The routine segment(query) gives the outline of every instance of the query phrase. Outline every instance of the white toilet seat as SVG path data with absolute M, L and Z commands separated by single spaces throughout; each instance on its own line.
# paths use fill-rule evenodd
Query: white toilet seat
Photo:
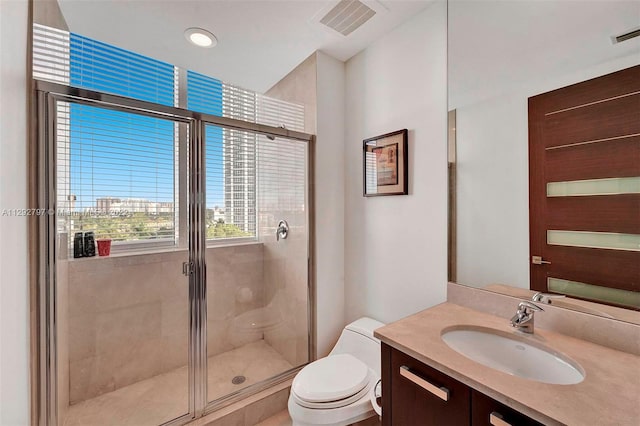
M 331 409 L 344 407 L 349 405 L 368 395 L 372 387 L 372 381 L 369 379 L 363 388 L 354 394 L 347 396 L 344 398 L 332 401 L 320 402 L 310 402 L 300 398 L 295 392 L 291 391 L 291 396 L 297 404 L 303 407 L 314 409 Z
M 292 393 L 302 405 L 312 408 L 319 406 L 329 408 L 329 404 L 334 404 L 351 398 L 363 391 L 371 381 L 370 369 L 361 361 L 350 354 L 345 353 L 326 357 L 313 362 L 302 369 L 295 377 L 292 384 Z
M 346 426 L 368 418 L 376 414 L 371 403 L 369 395 L 375 384 L 379 378 L 375 373 L 370 370 L 371 374 L 371 380 L 362 391 L 342 401 L 335 401 L 335 404 L 329 403 L 319 403 L 317 408 L 303 406 L 300 399 L 296 397 L 294 391 L 290 392 L 288 403 L 288 410 L 292 419 L 294 426 Z M 351 401 L 344 405 L 341 403 L 347 400 Z

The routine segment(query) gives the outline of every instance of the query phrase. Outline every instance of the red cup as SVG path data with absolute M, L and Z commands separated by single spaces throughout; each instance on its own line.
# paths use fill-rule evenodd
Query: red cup
M 97 242 L 98 252 L 99 256 L 108 256 L 110 255 L 111 243 L 112 239 L 99 239 L 95 242 Z

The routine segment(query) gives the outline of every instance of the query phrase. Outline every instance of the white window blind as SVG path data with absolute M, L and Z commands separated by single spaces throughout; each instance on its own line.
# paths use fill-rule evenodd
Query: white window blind
M 205 137 L 206 142 L 207 232 L 208 239 L 219 239 L 257 236 L 257 181 L 258 167 L 257 140 L 259 136 L 254 133 L 210 125 L 206 127 Z M 285 127 L 291 130 L 304 131 L 304 106 L 267 97 L 231 84 L 189 71 L 187 77 L 187 105 L 189 109 L 210 114 L 278 127 Z
M 69 32 L 33 23 L 33 78 L 63 84 L 70 84 L 70 36 Z M 70 211 L 69 203 L 70 197 L 69 142 L 70 133 L 69 112 L 69 103 L 59 103 L 57 110 L 57 127 L 56 131 L 57 145 L 57 206 L 64 211 Z M 59 232 L 67 232 L 68 218 L 63 215 L 58 215 L 58 226 Z
M 84 230 L 94 230 L 98 237 L 110 238 L 117 242 L 164 242 L 175 245 L 178 215 L 176 171 L 177 125 L 171 121 L 128 113 L 72 104 L 70 114 L 70 192 L 76 203 L 75 208 L 83 212 L 80 220 L 74 220 L 70 229 L 73 234 L 80 227 Z M 176 68 L 172 65 L 72 33 L 70 37 L 70 85 L 126 96 L 173 107 L 176 99 Z
M 304 105 L 275 99 L 261 94 L 256 94 L 256 117 L 255 122 L 276 127 L 284 127 L 290 130 L 305 132 L 305 112 Z
M 37 24 L 33 24 L 33 78 L 42 80 L 51 81 L 63 84 L 69 84 L 70 80 L 70 66 L 69 62 L 70 42 L 70 36 L 69 32 Z
M 150 58 L 73 33 L 71 33 L 70 40 L 70 85 L 124 96 L 165 105 L 174 106 L 175 101 L 174 90 L 174 78 L 175 70 L 173 65 Z
M 89 106 L 59 102 L 57 106 L 57 194 L 59 232 L 68 232 L 70 245 L 75 232 L 94 231 L 97 237 L 113 238 L 115 247 L 140 247 L 140 243 L 174 244 L 177 237 L 178 209 L 176 203 L 178 196 L 176 161 L 178 148 L 177 125 L 169 121 Z M 176 67 L 72 33 L 34 24 L 34 78 L 51 81 L 173 106 L 178 98 Z
M 70 112 L 70 120 L 68 162 L 70 179 L 68 208 L 71 212 L 67 217 L 66 226 L 71 236 L 78 231 L 94 231 L 97 238 L 110 238 L 116 242 L 153 241 L 175 244 L 176 218 L 174 138 L 174 125 L 172 121 L 86 105 L 72 104 L 68 108 Z
M 205 134 L 206 202 L 206 213 L 207 238 L 216 240 L 233 238 L 256 237 L 255 154 L 255 134 L 207 124 Z M 209 114 L 255 122 L 255 93 L 222 82 L 213 78 L 189 71 L 187 75 L 187 105 L 189 109 Z
M 178 125 L 164 120 L 114 112 L 99 108 L 59 103 L 58 108 L 58 206 L 74 213 L 68 218 L 60 218 L 60 226 L 70 233 L 81 230 L 95 230 L 98 234 L 121 242 L 148 241 L 176 241 L 185 230 L 178 229 L 179 219 L 177 202 L 180 198 L 178 159 L 180 145 Z M 195 111 L 304 132 L 304 106 L 274 99 L 188 70 L 186 87 L 180 87 L 179 75 L 185 71 L 174 66 L 75 34 L 34 24 L 34 78 L 42 79 L 167 105 L 179 106 L 179 91 L 186 91 L 187 108 Z M 209 239 L 257 238 L 258 178 L 258 137 L 255 133 L 207 125 L 206 132 L 207 219 Z M 276 159 L 281 158 L 286 169 L 288 154 L 265 155 L 271 162 L 262 171 L 277 169 Z
M 307 167 L 308 143 L 279 137 L 272 140 L 263 135 L 257 137 L 257 154 L 258 210 L 258 229 L 260 234 L 275 239 L 275 230 L 280 219 L 286 218 L 293 233 L 291 234 L 300 236 L 300 232 L 308 229 L 306 206 L 307 204 Z

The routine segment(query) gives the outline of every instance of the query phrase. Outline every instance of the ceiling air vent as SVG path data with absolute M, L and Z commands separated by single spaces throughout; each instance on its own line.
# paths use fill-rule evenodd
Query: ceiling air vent
M 614 44 L 629 40 L 630 39 L 640 36 L 640 28 L 633 30 L 623 34 L 613 37 L 613 42 Z
M 320 23 L 346 36 L 354 31 L 374 16 L 377 12 L 358 0 L 341 0 L 338 4 L 329 11 L 324 17 L 320 19 Z

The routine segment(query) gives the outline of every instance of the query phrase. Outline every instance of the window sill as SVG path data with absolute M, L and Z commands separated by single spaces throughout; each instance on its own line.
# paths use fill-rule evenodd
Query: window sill
M 99 256 L 76 258 L 71 255 L 66 260 L 73 262 L 93 262 L 107 259 L 130 258 L 134 259 L 138 257 L 177 253 L 184 253 L 185 257 L 188 253 L 187 248 L 181 247 L 160 247 L 140 249 L 118 250 L 114 251 L 112 246 L 112 253 L 108 256 Z M 206 250 L 214 249 L 219 249 L 242 246 L 255 245 L 261 245 L 264 243 L 255 239 L 247 240 L 236 240 L 232 241 L 221 241 L 212 243 L 208 241 L 207 242 Z
M 206 248 L 226 247 L 235 246 L 247 245 L 260 243 L 263 243 L 254 237 L 239 237 L 239 238 L 217 239 L 206 239 Z

